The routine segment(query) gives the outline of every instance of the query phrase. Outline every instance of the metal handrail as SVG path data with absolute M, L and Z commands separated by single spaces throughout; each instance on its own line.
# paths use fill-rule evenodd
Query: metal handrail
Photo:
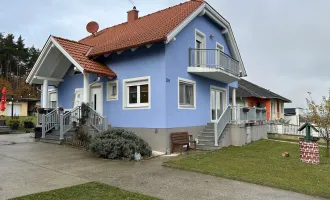
M 215 146 L 218 146 L 218 141 L 225 128 L 230 121 L 232 116 L 230 115 L 232 114 L 230 106 L 229 105 L 221 115 L 218 120 L 214 123 L 214 132 Z
M 42 116 L 42 138 L 45 138 L 46 133 L 55 127 L 55 125 L 60 123 L 59 116 L 59 109 L 57 108 L 47 114 Z
M 73 122 L 79 123 L 78 122 L 81 116 L 81 107 L 79 106 L 77 106 L 70 111 L 61 115 L 60 116 L 60 139 L 64 139 L 64 134 L 68 132 L 73 126 Z
M 88 105 L 89 109 L 89 117 L 87 121 L 89 125 L 90 125 L 98 131 L 103 131 L 107 130 L 107 121 L 106 117 L 103 116 L 98 113 L 92 108 L 89 106 Z
M 226 71 L 235 75 L 238 76 L 240 75 L 239 65 L 239 61 L 231 57 L 219 49 L 196 49 L 190 48 L 189 51 L 189 66 L 192 67 L 203 67 L 220 69 Z

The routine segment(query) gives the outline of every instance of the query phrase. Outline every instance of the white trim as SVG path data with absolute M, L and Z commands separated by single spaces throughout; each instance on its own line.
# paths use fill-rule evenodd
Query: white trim
M 91 95 L 91 89 L 94 88 L 100 87 L 100 92 L 101 90 L 100 94 L 101 102 L 100 100 L 101 104 L 101 113 L 97 113 L 100 114 L 102 117 L 103 115 L 103 106 L 104 102 L 103 97 L 103 83 L 101 82 L 97 82 L 99 83 L 96 83 L 90 87 L 89 88 L 89 95 L 88 93 L 89 99 L 89 103 L 90 101 L 90 97 L 91 99 L 90 93 Z M 85 97 L 85 94 L 84 95 Z
M 78 68 L 80 72 L 81 70 L 81 73 L 84 73 L 84 68 L 80 66 L 80 64 L 73 59 L 70 54 L 68 54 L 64 48 L 52 37 L 50 38 L 53 43 L 67 58 L 76 68 L 77 66 L 77 70 Z
M 56 93 L 57 94 L 56 97 L 57 97 L 56 100 L 56 109 L 58 107 L 58 89 L 54 88 L 50 89 L 48 89 L 48 96 L 49 104 L 51 102 L 50 99 L 50 95 L 54 93 Z M 47 106 L 50 107 L 50 106 L 51 105 Z
M 135 48 L 131 48 L 132 53 L 133 52 L 137 50 L 139 48 L 137 47 Z
M 200 7 L 196 10 L 182 22 L 173 30 L 167 35 L 167 39 L 165 43 L 167 44 L 168 43 L 178 34 L 196 17 L 204 10 L 205 4 L 204 2 Z
M 50 39 L 51 38 L 49 38 L 46 43 L 39 56 L 31 71 L 28 76 L 26 80 L 26 84 L 27 83 L 31 84 L 33 78 L 36 73 L 39 69 L 42 64 L 43 63 L 46 56 L 50 51 L 52 49 L 53 45 Z
M 246 72 L 239 50 L 230 25 L 229 22 L 224 19 L 215 9 L 211 7 L 208 3 L 204 2 L 202 5 L 191 14 L 183 21 L 173 30 L 167 35 L 167 39 L 165 43 L 167 44 L 168 43 L 177 35 L 194 19 L 198 16 L 200 15 L 204 15 L 204 14 L 208 16 L 214 21 L 225 29 L 223 32 L 228 41 L 228 44 L 234 58 L 239 61 L 240 65 L 240 69 L 243 70 L 242 76 L 247 76 Z
M 206 49 L 206 35 L 202 32 L 196 28 L 195 29 L 195 42 L 194 40 L 195 45 L 195 49 L 197 49 L 196 43 L 197 39 L 197 35 L 201 36 L 203 39 L 203 41 L 201 41 L 202 45 L 202 49 Z
M 144 109 L 151 109 L 151 77 L 149 76 L 144 76 L 146 77 L 142 77 L 123 79 L 122 82 L 123 80 L 122 87 L 122 99 L 123 110 L 127 110 Z M 140 83 L 144 81 L 148 84 L 148 103 L 141 103 L 134 105 L 128 105 L 128 90 L 126 90 L 127 87 L 131 85 L 141 85 Z M 137 92 L 138 94 L 139 97 L 140 88 L 139 86 Z M 135 84 L 137 83 L 135 82 L 141 82 L 139 83 Z
M 216 48 L 217 50 L 218 46 L 220 46 L 222 50 L 223 53 L 225 49 L 224 46 L 225 45 L 223 45 L 218 42 L 216 42 Z
M 220 49 L 223 53 L 225 51 L 224 46 L 225 45 L 223 45 L 218 42 L 216 42 L 216 48 L 217 50 L 219 46 L 220 48 Z M 221 67 L 220 68 L 223 66 L 220 66 L 221 61 L 220 63 L 217 63 L 220 59 L 222 57 L 218 58 L 218 53 L 217 52 L 219 51 L 215 51 L 215 56 L 217 67 Z
M 154 44 L 149 44 L 145 46 L 148 48 L 152 48 L 150 47 Z
M 33 67 L 26 80 L 27 83 L 32 84 L 33 79 L 40 69 L 40 68 L 42 65 L 47 56 L 53 47 L 57 47 L 58 50 L 78 69 L 83 73 L 84 73 L 84 71 L 83 67 L 80 66 L 78 62 L 76 62 L 56 40 L 51 36 L 50 36 L 45 45 L 41 53 Z
M 178 91 L 177 89 L 178 93 L 178 109 L 185 109 L 196 110 L 196 95 L 197 97 L 196 90 L 196 81 L 191 80 L 179 77 L 178 78 L 178 86 L 177 84 Z M 193 85 L 194 99 L 194 105 L 192 106 L 186 106 L 180 105 L 180 82 L 191 84 Z
M 212 85 L 210 85 L 210 111 L 209 109 L 210 115 L 210 121 L 213 122 L 218 121 L 216 120 L 212 120 L 212 104 L 211 91 L 214 90 L 218 90 L 224 93 L 223 98 L 222 96 L 223 100 L 222 98 L 223 102 L 223 113 L 227 107 L 228 104 L 227 99 L 227 89 L 225 88 Z
M 46 80 L 57 82 L 64 82 L 64 80 L 62 79 L 53 78 L 45 77 L 38 76 L 34 76 L 34 78 L 33 79 Z
M 110 81 L 106 82 L 107 86 L 106 84 L 106 89 L 107 101 L 114 101 L 118 100 L 118 93 L 119 89 L 118 80 L 113 80 L 115 81 Z M 111 84 L 115 84 L 116 86 L 116 95 L 115 97 L 111 97 L 109 91 L 110 88 L 109 88 Z

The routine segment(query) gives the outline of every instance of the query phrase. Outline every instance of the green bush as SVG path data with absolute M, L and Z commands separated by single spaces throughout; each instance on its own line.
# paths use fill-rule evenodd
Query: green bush
M 93 137 L 91 141 L 90 148 L 94 153 L 99 153 L 102 157 L 110 159 L 127 159 L 134 160 L 135 153 L 140 153 L 142 157 L 150 157 L 152 153 L 151 146 L 150 148 L 149 144 L 139 137 L 132 132 L 121 129 L 112 129 L 96 134 L 94 138 Z
M 6 125 L 10 127 L 11 129 L 16 130 L 17 130 L 20 124 L 20 121 L 16 119 L 9 119 L 11 120 L 6 120 Z

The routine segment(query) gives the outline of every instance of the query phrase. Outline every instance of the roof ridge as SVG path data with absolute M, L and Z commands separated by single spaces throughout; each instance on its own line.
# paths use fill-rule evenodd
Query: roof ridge
M 72 40 L 60 37 L 51 35 L 51 37 L 55 38 L 56 39 L 60 39 L 75 43 L 82 45 L 89 46 L 87 47 L 92 47 L 92 46 L 82 43 Z
M 181 6 L 181 5 L 193 2 L 199 2 L 201 4 L 205 2 L 201 0 L 197 0 L 193 1 L 189 0 L 188 1 L 172 6 L 165 8 L 149 14 L 142 16 L 135 20 L 137 21 L 151 15 L 163 12 L 163 11 L 176 7 Z M 111 28 L 112 28 L 122 25 L 129 23 L 127 21 L 125 22 L 108 27 L 101 30 L 96 33 L 96 36 Z M 89 35 L 89 36 L 83 38 L 78 41 L 82 41 L 91 37 L 93 37 L 93 35 Z M 175 15 L 176 16 L 179 14 Z

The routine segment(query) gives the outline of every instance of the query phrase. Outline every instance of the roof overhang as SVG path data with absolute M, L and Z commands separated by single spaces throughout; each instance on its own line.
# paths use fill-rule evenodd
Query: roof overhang
M 42 50 L 36 62 L 28 76 L 26 82 L 30 84 L 42 84 L 43 80 L 46 79 L 49 81 L 49 85 L 57 85 L 64 80 L 62 79 L 72 64 L 74 65 L 76 70 L 81 71 L 79 72 L 84 73 L 84 68 L 77 63 L 74 59 L 51 35 L 47 41 Z
M 190 22 L 198 16 L 201 16 L 206 15 L 216 23 L 225 29 L 222 33 L 228 41 L 228 45 L 232 54 L 233 58 L 239 61 L 240 69 L 242 73 L 242 76 L 247 76 L 247 74 L 240 54 L 234 35 L 229 22 L 220 15 L 215 9 L 211 7 L 208 3 L 204 2 L 202 5 L 191 14 L 172 31 L 167 35 L 167 38 L 165 43 L 168 43 L 173 40 L 175 36 L 181 32 Z

